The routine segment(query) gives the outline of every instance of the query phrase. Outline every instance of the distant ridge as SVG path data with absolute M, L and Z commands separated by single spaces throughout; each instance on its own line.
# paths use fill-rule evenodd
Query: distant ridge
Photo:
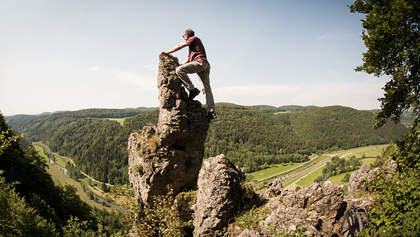
M 205 146 L 205 157 L 211 157 L 222 153 L 228 156 L 231 161 L 248 172 L 258 170 L 271 163 L 292 162 L 303 162 L 309 154 L 328 150 L 341 149 L 347 149 L 360 146 L 389 143 L 397 141 L 400 137 L 408 132 L 407 128 L 400 124 L 388 123 L 382 128 L 377 130 L 373 129 L 374 117 L 373 112 L 357 110 L 349 107 L 339 106 L 320 107 L 316 106 L 299 106 L 293 105 L 276 107 L 267 105 L 243 106 L 230 103 L 219 103 L 215 106 L 219 117 L 211 123 Z M 89 109 L 56 113 L 45 115 L 25 115 L 11 116 L 7 118 L 8 123 L 17 131 L 25 134 L 25 138 L 31 141 L 40 141 L 49 146 L 52 151 L 71 157 L 83 171 L 99 180 L 111 183 L 127 183 L 127 154 L 126 143 L 128 135 L 134 131 L 140 131 L 145 125 L 157 123 L 158 110 L 154 108 L 140 108 L 138 109 Z M 120 118 L 124 120 L 123 125 L 107 118 Z

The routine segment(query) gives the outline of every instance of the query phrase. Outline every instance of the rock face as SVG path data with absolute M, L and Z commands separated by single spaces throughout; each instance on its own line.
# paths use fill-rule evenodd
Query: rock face
M 330 219 L 334 219 L 337 215 L 337 211 L 343 203 L 344 195 L 343 189 L 337 185 L 333 184 L 329 181 L 312 184 L 303 188 L 298 191 L 287 194 L 283 197 L 283 201 L 286 206 L 293 207 L 302 208 L 310 211 L 314 211 L 320 215 L 326 217 Z
M 282 182 L 282 178 L 278 178 L 273 181 L 269 183 L 267 188 L 261 195 L 262 198 L 264 199 L 268 199 L 272 197 L 274 197 L 280 195 L 283 189 Z
M 375 176 L 375 172 L 372 170 L 370 170 L 368 166 L 364 165 L 362 165 L 362 167 L 358 170 L 353 173 L 352 174 L 349 179 L 348 188 L 348 190 L 349 194 L 353 194 L 357 192 L 366 192 L 367 190 L 365 183 L 370 180 Z
M 265 206 L 268 210 L 272 210 L 268 217 L 260 224 L 258 229 L 254 230 L 244 230 L 240 236 L 272 236 L 281 233 L 285 234 L 289 232 L 302 231 L 307 236 L 330 236 L 340 233 L 341 221 L 348 205 L 344 200 L 344 194 L 343 190 L 340 186 L 333 184 L 329 181 L 317 183 L 307 186 L 297 191 L 285 190 L 281 190 L 280 185 L 276 181 L 272 183 L 273 190 L 269 192 L 265 196 L 269 194 L 270 198 Z M 272 196 L 277 192 L 277 196 Z
M 374 178 L 381 170 L 385 170 L 388 174 L 392 174 L 397 168 L 397 164 L 394 160 L 390 159 L 381 167 L 379 167 L 374 169 L 370 169 L 368 166 L 364 165 L 358 170 L 353 173 L 350 177 L 348 185 L 348 191 L 349 195 L 353 196 L 357 193 L 367 192 L 368 191 L 366 185 L 366 183 Z
M 179 66 L 178 59 L 170 55 L 160 54 L 159 59 L 158 82 L 160 107 L 158 123 L 156 126 L 145 126 L 140 134 L 135 132 L 131 134 L 128 140 L 128 146 L 129 156 L 128 160 L 129 168 L 128 172 L 130 183 L 133 185 L 135 196 L 145 204 L 149 201 L 151 196 L 167 193 L 170 187 L 176 194 L 185 187 L 190 186 L 195 186 L 197 181 L 199 171 L 201 167 L 204 151 L 204 143 L 206 138 L 209 125 L 206 115 L 206 111 L 198 101 L 189 101 L 187 93 L 183 87 L 181 81 L 175 73 L 176 66 Z
M 306 230 L 305 234 L 309 235 L 320 235 L 318 229 L 322 223 L 322 221 L 315 212 L 308 211 L 304 209 L 300 208 L 292 207 L 282 207 L 278 208 L 269 215 L 264 222 L 264 224 L 274 226 L 274 228 L 278 230 L 282 230 L 286 232 L 292 231 L 296 231 L 302 228 Z
M 222 236 L 225 234 L 229 220 L 239 212 L 244 203 L 244 193 L 245 191 L 241 185 L 241 181 L 243 181 L 245 177 L 243 173 L 238 169 L 223 155 L 221 155 L 207 159 L 199 173 L 197 200 L 195 207 L 194 218 L 194 236 Z

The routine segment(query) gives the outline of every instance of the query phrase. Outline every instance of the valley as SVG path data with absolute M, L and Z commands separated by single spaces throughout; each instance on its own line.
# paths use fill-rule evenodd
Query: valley
M 269 168 L 255 172 L 249 174 L 250 178 L 248 178 L 252 183 L 256 189 L 256 190 L 261 191 L 265 190 L 267 184 L 271 181 L 278 178 L 282 178 L 283 187 L 289 189 L 296 189 L 297 186 L 301 187 L 309 185 L 315 182 L 315 179 L 321 175 L 326 162 L 330 161 L 332 157 L 336 156 L 343 158 L 353 156 L 361 161 L 364 165 L 371 165 L 378 155 L 379 157 L 383 151 L 388 145 L 374 145 L 355 148 L 326 153 L 321 155 L 314 155 L 309 162 L 301 163 L 297 163 L 285 165 L 273 165 Z M 348 172 L 346 173 L 337 175 L 326 179 L 337 184 L 346 184 L 342 180 L 347 173 L 351 174 L 353 172 Z M 272 171 L 277 170 L 277 173 Z M 283 168 L 281 170 L 277 167 Z
M 76 188 L 76 192 L 79 197 L 90 206 L 94 208 L 103 209 L 109 212 L 118 211 L 124 211 L 118 204 L 118 201 L 113 199 L 106 191 L 109 189 L 103 190 L 105 185 L 109 187 L 115 186 L 111 184 L 106 184 L 91 177 L 82 171 L 79 172 L 83 177 L 71 177 L 67 169 L 70 163 L 75 166 L 73 159 L 61 156 L 57 153 L 51 152 L 48 146 L 40 142 L 34 142 L 32 145 L 38 153 L 45 161 L 48 166 L 47 170 L 55 184 L 61 186 L 70 185 Z

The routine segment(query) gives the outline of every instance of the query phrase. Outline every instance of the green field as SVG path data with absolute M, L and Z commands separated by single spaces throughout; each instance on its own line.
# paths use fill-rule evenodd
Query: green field
M 42 147 L 37 145 L 33 145 L 38 154 L 44 159 L 47 164 L 49 164 L 49 160 L 45 153 L 44 152 L 43 148 Z
M 67 161 L 71 160 L 70 159 L 65 157 L 59 156 L 61 155 L 54 154 L 55 160 L 54 162 L 58 165 L 62 167 L 66 167 L 67 165 Z M 39 142 L 35 142 L 31 144 L 35 147 L 35 148 L 38 153 L 42 153 L 47 160 L 48 164 L 49 163 L 49 159 L 47 155 L 45 153 L 44 149 L 46 149 L 46 146 Z
M 117 121 L 122 127 L 124 124 L 124 120 L 127 118 L 106 118 L 106 119 L 114 121 Z
M 361 159 L 362 163 L 369 166 L 370 165 L 374 162 L 376 158 L 372 158 L 375 157 L 381 154 L 382 150 L 386 148 L 389 145 L 378 145 L 374 146 L 369 146 L 357 148 L 352 149 L 338 152 L 343 153 L 351 152 L 352 154 L 345 157 L 347 158 L 354 155 L 358 158 L 360 158 L 364 155 L 367 157 L 373 157 L 371 158 L 367 158 Z M 313 183 L 316 178 L 322 175 L 322 169 L 325 167 L 324 166 L 312 171 L 312 173 L 311 173 L 297 182 L 296 184 L 301 186 L 305 186 Z M 334 183 L 339 184 L 343 184 L 342 180 L 345 175 L 345 174 L 346 173 L 335 176 L 330 177 L 327 179 Z M 355 171 L 353 171 L 349 173 L 351 174 Z
M 90 199 L 86 193 L 83 189 L 82 184 L 84 184 L 88 187 L 91 187 L 87 178 L 82 179 L 78 182 L 63 173 L 59 168 L 54 165 L 49 165 L 49 159 L 44 151 L 44 146 L 35 142 L 33 145 L 36 150 L 41 157 L 44 158 L 48 165 L 47 171 L 50 175 L 56 185 L 64 186 L 65 185 L 70 185 L 76 188 L 76 194 L 85 202 L 92 207 L 95 207 L 101 209 L 105 209 L 110 212 L 114 209 L 106 207 Z M 59 166 L 65 167 L 65 163 L 64 159 L 70 159 L 68 158 L 62 157 L 58 155 L 54 154 L 56 159 L 56 164 L 61 165 Z
M 366 165 L 370 166 L 376 159 L 377 158 L 364 158 L 366 159 L 362 159 L 361 162 Z
M 298 181 L 296 184 L 300 186 L 305 186 L 313 183 L 316 178 L 322 175 L 322 172 L 323 166 L 320 167 L 314 170 L 305 177 Z
M 65 185 L 70 185 L 76 188 L 76 192 L 82 200 L 91 206 L 94 207 L 101 209 L 105 208 L 107 211 L 111 212 L 112 210 L 111 208 L 103 206 L 103 205 L 97 203 L 89 198 L 87 194 L 84 191 L 82 185 L 78 182 L 72 179 L 59 170 L 59 168 L 53 165 L 48 165 L 48 167 L 47 171 L 51 176 L 52 179 L 56 185 L 64 186 Z M 48 161 L 48 157 L 46 156 L 42 147 L 38 145 L 34 145 L 35 148 L 39 155 L 43 158 Z
M 271 167 L 266 169 L 250 173 L 246 174 L 249 176 L 252 176 L 252 179 L 258 181 L 280 173 L 294 168 L 304 163 L 285 163 L 283 164 L 277 164 L 271 165 Z
M 112 212 L 112 208 L 106 207 L 90 199 L 86 193 L 85 193 L 81 184 L 81 183 L 77 182 L 64 174 L 57 167 L 53 165 L 49 165 L 47 172 L 48 170 L 48 172 L 51 176 L 55 184 L 58 185 L 64 186 L 65 185 L 70 185 L 76 188 L 76 192 L 79 197 L 91 207 L 95 207 L 99 209 L 105 209 L 109 212 Z
M 349 172 L 341 174 L 334 176 L 328 178 L 327 180 L 331 181 L 333 183 L 340 185 L 340 184 L 344 184 L 344 182 L 342 182 L 342 180 L 347 173 L 350 173 L 350 176 L 354 171 L 351 172 Z
M 350 156 L 354 155 L 355 156 L 358 158 L 363 157 L 361 156 L 365 155 L 365 157 L 376 157 L 376 156 L 381 154 L 382 150 L 386 148 L 390 144 L 386 144 L 382 145 L 374 145 L 361 147 L 349 149 L 350 150 L 341 150 L 333 153 L 346 153 L 350 152 L 352 153 Z

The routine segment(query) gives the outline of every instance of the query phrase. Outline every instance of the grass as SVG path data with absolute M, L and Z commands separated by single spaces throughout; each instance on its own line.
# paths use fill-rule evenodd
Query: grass
M 351 174 L 350 175 L 355 171 L 350 171 L 352 172 L 349 172 L 341 174 L 334 176 L 328 178 L 327 180 L 331 181 L 333 183 L 340 185 L 340 184 L 344 184 L 344 182 L 342 180 L 347 173 Z
M 53 165 L 49 165 L 47 172 L 50 174 L 55 184 L 58 185 L 64 186 L 65 185 L 70 185 L 76 188 L 76 192 L 79 197 L 80 197 L 82 201 L 86 202 L 89 206 L 94 207 L 101 209 L 105 209 L 109 212 L 112 212 L 112 209 L 110 208 L 97 203 L 89 198 L 87 194 L 85 193 L 81 184 L 62 173 L 57 167 Z
M 34 143 L 33 145 L 38 154 L 47 161 L 48 167 L 47 171 L 51 176 L 52 179 L 56 185 L 64 186 L 65 185 L 70 185 L 76 188 L 76 194 L 80 197 L 82 201 L 86 202 L 89 206 L 107 210 L 108 212 L 112 212 L 113 210 L 112 208 L 106 207 L 90 199 L 83 189 L 82 184 L 84 184 L 88 187 L 90 187 L 89 183 L 89 179 L 87 178 L 80 179 L 80 182 L 76 181 L 63 173 L 58 167 L 49 164 L 49 159 L 45 153 L 42 145 Z M 56 164 L 61 165 L 59 166 L 65 167 L 65 163 L 64 159 L 70 159 L 68 158 L 64 158 L 58 155 L 54 154 L 56 159 Z M 103 196 L 91 189 L 96 195 L 101 197 Z
M 389 145 L 387 144 L 383 145 L 374 145 L 362 147 L 355 148 L 347 150 L 342 150 L 333 153 L 352 153 L 348 156 L 345 157 L 348 158 L 351 156 L 355 156 L 357 158 L 361 158 L 363 155 L 368 158 L 361 159 L 362 163 L 368 165 L 372 164 L 375 160 L 376 156 L 381 154 L 382 150 L 386 148 Z M 325 166 L 322 166 L 317 169 L 310 172 L 311 173 L 297 182 L 296 184 L 301 186 L 305 186 L 313 183 L 316 178 L 322 175 L 322 170 Z M 338 184 L 343 184 L 342 179 L 346 174 L 341 174 L 339 175 L 328 178 L 331 182 Z
M 60 166 L 62 167 L 66 167 L 66 163 L 62 157 L 55 155 L 55 163 Z
M 377 145 L 369 146 L 358 149 L 353 152 L 352 153 L 357 157 L 362 157 L 363 153 L 366 157 L 376 157 L 376 156 L 381 154 L 382 150 L 386 148 L 386 147 L 390 145 L 388 144 L 384 145 Z
M 325 167 L 323 166 L 315 170 L 310 174 L 296 183 L 298 184 L 296 185 L 305 186 L 313 183 L 316 178 L 322 175 L 322 169 Z M 345 173 L 330 177 L 326 180 L 329 180 L 334 183 L 339 185 L 344 183 L 342 180 L 346 174 L 347 173 Z M 366 158 L 361 160 L 363 164 L 368 165 L 372 164 L 375 160 L 377 158 Z M 378 149 L 378 155 L 382 150 L 381 148 L 379 151 Z M 351 171 L 350 174 L 350 175 L 355 171 Z
M 298 181 L 296 184 L 300 186 L 305 186 L 313 183 L 316 178 L 322 175 L 322 169 L 325 167 L 323 166 L 320 167 L 312 171 L 310 172 L 312 173 L 307 174 L 307 176 Z
M 252 176 L 253 180 L 257 180 L 258 181 L 274 175 L 280 173 L 294 168 L 302 164 L 303 163 L 285 163 L 283 164 L 277 164 L 271 165 L 271 167 L 266 169 L 250 173 L 246 174 L 249 176 Z
M 64 186 L 65 185 L 70 185 L 76 188 L 76 192 L 79 197 L 90 206 L 95 207 L 101 209 L 105 208 L 107 211 L 111 212 L 112 210 L 111 208 L 105 207 L 100 204 L 97 203 L 90 199 L 86 193 L 84 191 L 82 185 L 78 182 L 72 179 L 63 173 L 62 172 L 58 167 L 49 164 L 48 167 L 47 171 L 51 176 L 52 179 L 56 185 Z M 48 158 L 44 152 L 43 147 L 42 147 L 38 145 L 34 144 L 34 146 L 39 155 L 43 158 L 49 163 L 49 159 Z
M 261 221 L 262 221 L 268 217 L 268 216 L 272 211 L 273 210 L 263 207 L 259 207 L 261 208 L 250 209 L 250 210 L 243 213 L 239 216 L 234 219 L 233 223 L 230 224 L 230 231 L 234 230 L 236 229 L 231 227 L 236 226 L 237 226 L 241 228 L 242 229 L 255 229 L 259 227 Z
M 49 163 L 49 159 L 44 152 L 43 148 L 42 147 L 37 145 L 33 145 L 38 154 L 45 160 L 48 165 Z
M 47 147 L 39 142 L 34 142 L 32 144 L 38 153 L 43 155 L 47 161 L 48 163 L 49 161 L 49 159 L 45 153 L 45 150 L 43 149 L 47 149 Z M 67 166 L 67 162 L 65 162 L 70 160 L 70 159 L 59 155 L 54 153 L 53 154 L 55 158 L 55 163 L 60 166 L 62 167 L 66 167 Z
M 370 166 L 376 159 L 377 158 L 364 158 L 366 159 L 362 159 L 361 162 L 366 165 Z
M 354 148 L 346 150 L 342 150 L 334 152 L 335 153 L 352 153 L 352 154 L 348 156 L 355 156 L 358 158 L 362 157 L 364 155 L 367 157 L 376 157 L 376 156 L 381 154 L 382 150 L 386 148 L 390 144 L 385 144 L 383 145 L 373 145 L 361 147 Z
M 106 119 L 118 122 L 122 127 L 124 124 L 125 118 L 104 118 Z

